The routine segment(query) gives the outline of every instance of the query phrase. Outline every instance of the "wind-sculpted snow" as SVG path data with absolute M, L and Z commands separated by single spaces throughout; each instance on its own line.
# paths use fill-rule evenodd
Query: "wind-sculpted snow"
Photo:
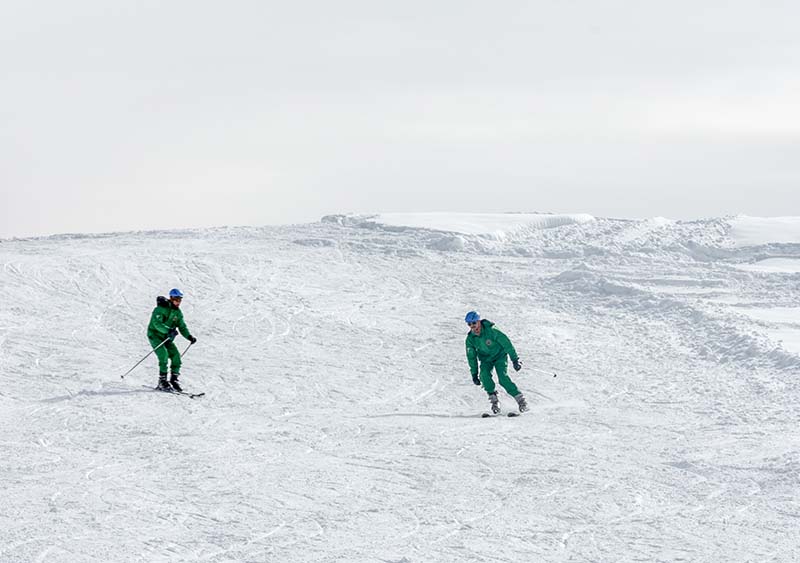
M 800 311 L 800 241 L 773 230 L 768 221 L 743 246 L 735 217 L 694 221 L 602 219 L 479 231 L 505 217 L 478 217 L 473 233 L 434 228 L 432 218 L 392 216 L 390 225 L 341 215 L 316 224 L 274 228 L 229 228 L 4 240 L 0 246 L 0 531 L 0 562 L 28 562 L 501 561 L 798 561 L 797 412 L 800 351 L 794 345 Z M 465 311 L 478 309 L 511 337 L 525 365 L 514 377 L 533 409 L 521 418 L 478 419 L 489 403 L 472 383 L 464 356 Z M 124 380 L 119 377 L 150 350 L 143 334 L 156 297 L 175 285 L 183 290 L 186 321 L 199 342 L 185 355 L 184 387 L 207 392 L 197 400 L 152 392 L 157 370 L 152 356 Z M 453 214 L 436 219 L 452 225 L 467 218 Z
M 756 246 L 778 244 L 783 243 L 800 244 L 800 217 L 778 217 L 766 218 L 742 216 L 738 216 L 730 220 L 731 230 L 730 236 L 738 246 Z
M 493 238 L 504 239 L 510 232 L 536 230 L 553 228 L 576 223 L 580 224 L 593 221 L 594 217 L 587 214 L 550 214 L 528 213 L 507 214 L 501 213 L 452 213 L 430 212 L 428 213 L 386 213 L 371 215 L 337 215 L 324 217 L 322 222 L 334 222 L 344 225 L 350 225 L 368 228 L 379 228 L 392 230 L 419 229 L 488 236 Z
M 458 213 L 440 213 L 433 212 L 412 214 L 396 213 L 388 213 L 369 215 L 332 215 L 321 218 L 324 222 L 365 229 L 395 232 L 414 232 L 416 236 L 424 238 L 423 246 L 435 250 L 464 250 L 483 253 L 495 251 L 520 238 L 526 238 L 538 231 L 571 225 L 579 225 L 592 222 L 595 218 L 587 214 L 549 214 L 527 213 L 512 214 Z M 528 251 L 512 246 L 511 251 L 525 255 Z

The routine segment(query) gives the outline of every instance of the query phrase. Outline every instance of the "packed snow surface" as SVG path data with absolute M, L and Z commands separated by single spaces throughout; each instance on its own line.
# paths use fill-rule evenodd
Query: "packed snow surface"
M 64 236 L 0 241 L 0 562 L 465 562 L 800 561 L 797 527 L 800 516 L 799 354 L 789 343 L 799 331 L 800 273 L 748 267 L 772 260 L 800 261 L 800 241 L 782 233 L 789 219 L 747 221 L 745 241 L 742 218 L 680 222 L 661 219 L 638 221 L 560 216 L 390 215 L 328 216 L 318 223 L 294 226 Z M 520 418 L 479 418 L 488 405 L 485 392 L 472 384 L 464 354 L 465 312 L 475 308 L 512 339 L 525 365 L 512 375 L 533 408 Z M 152 355 L 123 380 L 119 377 L 150 351 L 144 332 L 157 296 L 175 286 L 184 290 L 184 318 L 198 342 L 186 353 L 182 378 L 186 389 L 207 393 L 198 399 L 153 392 L 158 370 Z M 512 410 L 516 403 L 501 391 L 503 409 Z
M 752 263 L 739 265 L 740 268 L 752 271 L 761 271 L 769 273 L 779 272 L 800 273 L 800 259 L 782 258 L 768 258 Z

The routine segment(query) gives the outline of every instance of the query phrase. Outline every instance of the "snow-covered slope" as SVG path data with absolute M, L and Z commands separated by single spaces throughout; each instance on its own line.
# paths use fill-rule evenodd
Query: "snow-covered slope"
M 0 507 L 0 562 L 320 561 L 791 561 L 800 558 L 797 542 L 798 400 L 800 305 L 800 240 L 784 227 L 800 219 L 750 222 L 745 241 L 740 217 L 688 222 L 613 220 L 577 215 L 333 215 L 316 224 L 274 228 L 234 228 L 0 241 Z M 472 384 L 463 354 L 464 312 L 475 308 L 509 334 L 526 366 L 514 376 L 533 408 L 522 418 L 479 419 L 486 395 Z M 183 289 L 186 321 L 199 340 L 185 358 L 185 386 L 208 394 L 197 400 L 151 392 L 157 372 L 152 356 L 123 381 L 119 377 L 149 350 L 143 333 L 156 297 L 175 285 Z

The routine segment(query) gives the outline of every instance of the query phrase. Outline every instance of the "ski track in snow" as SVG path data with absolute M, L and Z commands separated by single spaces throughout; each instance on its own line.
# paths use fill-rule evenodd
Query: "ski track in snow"
M 800 274 L 743 267 L 763 261 L 800 259 L 800 245 L 784 241 L 745 247 L 731 238 L 731 222 L 721 218 L 695 222 L 594 220 L 541 228 L 518 228 L 500 237 L 399 227 L 347 216 L 331 216 L 317 224 L 270 228 L 234 228 L 0 241 L 0 476 L 2 483 L 0 562 L 223 562 L 682 561 L 790 561 L 800 559 L 796 531 L 800 517 L 798 403 L 799 356 L 770 339 L 770 329 L 800 307 Z M 510 335 L 527 367 L 558 373 L 556 379 L 528 368 L 513 376 L 533 408 L 521 418 L 478 418 L 489 403 L 470 379 L 463 351 L 464 312 L 475 307 Z M 196 400 L 148 391 L 158 372 L 153 356 L 122 381 L 119 377 L 149 350 L 144 332 L 157 296 L 175 285 L 184 289 L 186 322 L 198 339 L 184 361 L 185 388 L 207 394 Z

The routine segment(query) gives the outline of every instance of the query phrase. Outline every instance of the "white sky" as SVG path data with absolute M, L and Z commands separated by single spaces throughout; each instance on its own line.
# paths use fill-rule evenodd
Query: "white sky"
M 0 6 L 0 237 L 72 232 L 316 221 L 323 213 L 389 211 L 526 211 L 583 212 L 603 216 L 691 218 L 739 213 L 760 216 L 800 214 L 800 4 L 792 1 L 542 1 L 312 2 L 228 1 L 44 2 L 33 0 Z

